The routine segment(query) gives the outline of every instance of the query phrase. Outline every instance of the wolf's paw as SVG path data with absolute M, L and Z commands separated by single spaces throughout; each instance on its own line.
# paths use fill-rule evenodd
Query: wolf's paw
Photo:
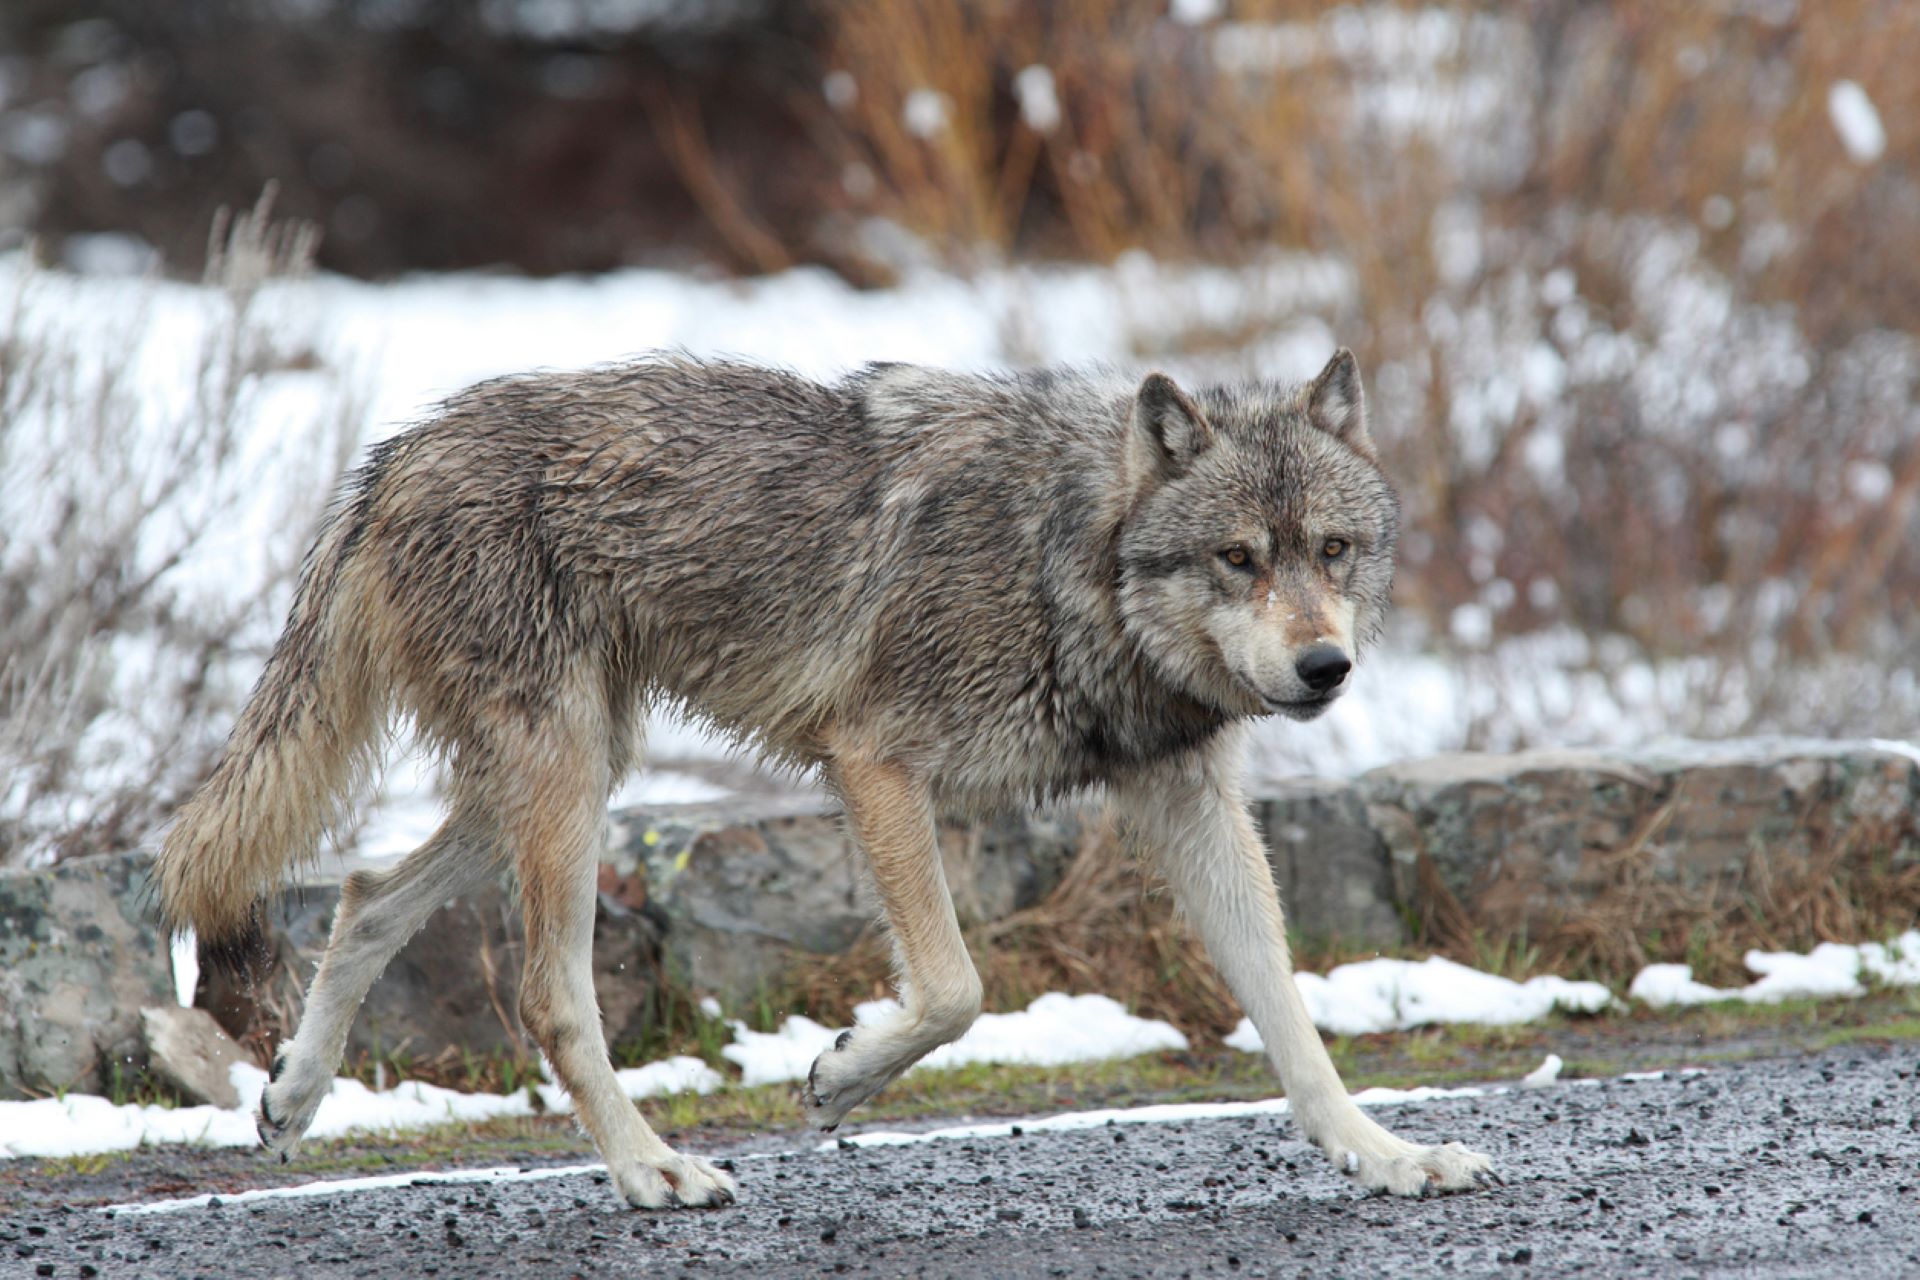
M 263 1090 L 256 1111 L 256 1127 L 262 1145 L 285 1162 L 311 1124 L 331 1085 L 330 1075 L 301 1069 L 301 1060 L 289 1061 L 289 1050 L 283 1047 L 274 1059 L 268 1083 Z
M 723 1207 L 734 1203 L 738 1195 L 738 1186 L 730 1175 L 703 1158 L 670 1153 L 656 1161 L 627 1161 L 610 1168 L 610 1174 L 619 1193 L 631 1207 L 649 1210 L 676 1207 Z
M 1427 1148 L 1393 1139 L 1391 1145 L 1369 1151 L 1345 1150 L 1330 1146 L 1328 1151 L 1336 1166 L 1368 1189 L 1392 1195 L 1417 1196 L 1466 1190 L 1498 1182 L 1490 1158 L 1454 1142 Z
M 876 1070 L 867 1062 L 854 1030 L 840 1032 L 833 1048 L 819 1055 L 809 1070 L 802 1098 L 809 1124 L 824 1132 L 832 1132 L 853 1108 L 870 1099 L 896 1075 L 898 1071 Z

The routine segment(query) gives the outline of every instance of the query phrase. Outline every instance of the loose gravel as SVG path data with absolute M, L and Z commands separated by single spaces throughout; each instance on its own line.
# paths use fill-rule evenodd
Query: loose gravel
M 1505 1187 L 1417 1202 L 1366 1196 L 1344 1182 L 1283 1118 L 1202 1121 L 876 1147 L 733 1155 L 744 1200 L 729 1210 L 643 1214 L 618 1208 L 601 1172 L 488 1184 L 420 1184 L 302 1199 L 244 1199 L 159 1214 L 40 1206 L 0 1220 L 0 1275 L 190 1277 L 704 1275 L 1176 1276 L 1475 1274 L 1890 1277 L 1920 1272 L 1920 1050 L 1899 1044 L 1685 1073 L 1445 1100 L 1376 1112 L 1401 1135 L 1424 1141 L 1458 1139 L 1495 1155 Z

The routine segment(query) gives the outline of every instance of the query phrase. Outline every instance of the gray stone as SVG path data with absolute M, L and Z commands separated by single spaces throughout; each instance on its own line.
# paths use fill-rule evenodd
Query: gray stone
M 1764 741 L 1677 745 L 1643 753 L 1535 752 L 1501 756 L 1446 756 L 1387 767 L 1359 779 L 1371 826 L 1381 834 L 1392 862 L 1394 894 L 1405 910 L 1424 920 L 1510 933 L 1551 930 L 1619 878 L 1624 861 L 1652 880 L 1704 896 L 1746 890 L 1758 879 L 1806 864 L 1850 839 L 1874 839 L 1898 865 L 1920 858 L 1920 757 L 1892 743 Z
M 104 1092 L 118 1073 L 131 1077 L 146 1059 L 139 1010 L 175 999 L 168 941 L 149 917 L 148 858 L 140 853 L 75 859 L 49 869 L 0 872 L 0 1098 L 61 1090 Z
M 419 1061 L 533 1055 L 517 1012 L 525 943 L 519 909 L 511 884 L 504 882 L 447 902 L 401 950 L 369 992 L 349 1033 L 348 1059 L 372 1056 Z M 659 982 L 661 924 L 653 912 L 631 908 L 604 892 L 597 910 L 592 953 L 595 988 L 610 1043 L 617 1045 L 641 1039 L 654 1015 Z M 276 961 L 258 1012 L 242 997 L 211 993 L 205 998 L 229 1028 L 245 1032 L 258 1020 L 269 1017 L 280 1031 L 297 1024 L 305 987 L 323 954 L 339 899 L 338 883 L 315 883 L 288 890 L 274 913 Z
M 849 947 L 876 919 L 858 855 L 839 812 L 807 800 L 766 802 L 748 806 L 688 806 L 614 814 L 606 859 L 618 876 L 643 881 L 646 901 L 664 923 L 664 961 L 679 984 L 733 1001 L 755 998 L 776 985 L 798 955 L 839 953 Z M 1080 839 L 1081 820 L 1071 813 L 1051 813 L 978 825 L 942 824 L 938 845 L 962 923 L 997 920 L 1040 900 L 1054 887 Z
M 1267 797 L 1256 803 L 1256 814 L 1269 848 L 1269 859 L 1291 929 L 1318 942 L 1341 941 L 1385 948 L 1403 940 L 1406 933 L 1397 904 L 1387 842 L 1369 822 L 1367 808 L 1354 786 L 1333 780 L 1304 780 L 1269 785 Z
M 172 1005 L 151 1006 L 140 1011 L 152 1071 L 195 1102 L 231 1109 L 240 1106 L 240 1097 L 230 1078 L 231 1067 L 250 1058 L 225 1032 L 206 1010 Z

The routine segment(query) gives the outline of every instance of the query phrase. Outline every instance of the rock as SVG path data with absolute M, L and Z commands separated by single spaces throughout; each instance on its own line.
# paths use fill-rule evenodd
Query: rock
M 175 1000 L 169 942 L 149 916 L 148 857 L 138 853 L 74 859 L 49 869 L 0 872 L 0 1098 L 65 1090 L 105 1093 L 118 1067 L 128 1074 L 142 1066 L 145 1057 L 139 1010 Z
M 614 815 L 606 858 L 615 885 L 645 879 L 645 899 L 664 923 L 664 963 L 680 984 L 727 1000 L 750 999 L 777 985 L 798 954 L 833 954 L 847 949 L 878 917 L 865 888 L 863 867 L 840 814 L 812 800 L 775 800 L 746 804 L 629 811 Z M 1040 900 L 1053 888 L 1081 838 L 1081 820 L 1071 813 L 1048 813 L 978 825 L 942 824 L 939 841 L 944 867 L 962 923 L 998 919 Z
M 1403 940 L 1405 929 L 1397 907 L 1387 841 L 1370 823 L 1366 805 L 1353 785 L 1330 780 L 1301 780 L 1269 785 L 1267 798 L 1256 802 L 1256 817 L 1268 842 L 1270 862 L 1290 928 L 1322 942 L 1333 939 L 1385 947 Z
M 1761 877 L 1817 859 L 1849 840 L 1871 839 L 1896 868 L 1920 862 L 1920 754 L 1898 744 L 1765 741 L 1676 746 L 1637 754 L 1566 752 L 1444 756 L 1382 768 L 1353 782 L 1304 780 L 1271 786 L 1255 806 L 1281 896 L 1294 926 L 1309 936 L 1384 947 L 1403 941 L 1408 918 L 1457 932 L 1540 936 L 1619 884 L 1620 869 L 1693 895 L 1748 892 Z M 668 989 L 742 1002 L 781 988 L 797 958 L 844 951 L 877 920 L 841 816 L 813 796 L 627 811 L 611 816 L 594 937 L 593 982 L 614 1045 L 644 1039 Z M 0 873 L 0 1095 L 68 1088 L 101 1092 L 112 1080 L 103 1062 L 137 1068 L 147 1057 L 137 1011 L 173 1002 L 167 942 L 147 916 L 147 859 L 131 855 L 78 860 L 47 871 Z M 349 1052 L 460 1062 L 465 1055 L 531 1054 L 516 1012 L 525 944 L 513 891 L 505 880 L 445 904 L 373 986 L 352 1030 Z M 1104 819 L 1065 811 L 939 829 L 939 849 L 962 922 L 995 921 L 1045 898 L 1081 844 L 1106 829 Z M 264 1049 L 275 1028 L 291 1026 L 332 924 L 339 883 L 325 880 L 288 890 L 273 912 L 278 971 L 260 991 L 233 990 L 208 973 L 196 999 L 246 1048 Z
M 1368 773 L 1358 783 L 1371 823 L 1389 850 L 1395 898 L 1403 904 L 1430 907 L 1433 893 L 1450 894 L 1475 917 L 1530 918 L 1538 902 L 1581 892 L 1599 885 L 1605 857 L 1627 845 L 1658 810 L 1665 787 L 1660 779 L 1622 759 L 1600 753 L 1555 751 L 1504 755 L 1450 754 L 1394 765 Z
M 1751 740 L 1711 744 L 1683 744 L 1631 755 L 1611 752 L 1528 752 L 1501 756 L 1447 755 L 1378 769 L 1359 780 L 1371 824 L 1389 848 L 1396 899 L 1420 915 L 1438 912 L 1496 933 L 1549 932 L 1617 881 L 1629 861 L 1636 875 L 1698 895 L 1746 891 L 1757 880 L 1806 864 L 1856 837 L 1883 843 L 1896 866 L 1920 858 L 1920 759 L 1907 747 L 1869 742 Z
M 422 1061 L 446 1057 L 533 1056 L 534 1050 L 517 1013 L 525 942 L 519 907 L 511 885 L 504 881 L 447 902 L 402 949 L 366 996 L 348 1038 L 349 1060 L 371 1055 Z M 595 922 L 593 967 L 596 992 L 610 1044 L 639 1041 L 656 1013 L 662 926 L 650 904 L 635 910 L 603 892 Z M 262 1008 L 285 1028 L 297 1025 L 297 1012 L 328 939 L 339 898 L 338 883 L 318 883 L 287 890 L 276 913 L 276 961 Z M 238 1018 L 222 1013 L 223 1026 L 245 1035 L 255 1014 L 241 998 L 232 999 Z
M 240 1097 L 230 1077 L 230 1067 L 250 1058 L 221 1028 L 206 1010 L 175 1005 L 148 1006 L 140 1012 L 152 1070 L 194 1102 L 230 1109 L 240 1106 Z

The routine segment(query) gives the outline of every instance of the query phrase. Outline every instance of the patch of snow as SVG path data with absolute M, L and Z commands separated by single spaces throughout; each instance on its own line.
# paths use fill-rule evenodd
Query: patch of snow
M 268 1076 L 252 1063 L 235 1063 L 229 1075 L 241 1099 L 238 1108 L 117 1105 L 102 1097 L 80 1094 L 21 1102 L 0 1102 L 0 1158 L 68 1156 L 170 1144 L 243 1148 L 259 1143 L 253 1114 Z M 412 1081 L 378 1092 L 357 1080 L 336 1077 L 306 1136 L 322 1139 L 366 1132 L 399 1132 L 456 1121 L 467 1122 L 535 1114 L 534 1103 L 525 1089 L 506 1095 L 461 1092 Z M 725 1083 L 719 1073 L 696 1058 L 682 1056 L 616 1072 L 624 1093 L 637 1099 L 684 1091 L 711 1092 Z M 564 1091 L 552 1085 L 536 1085 L 542 1104 L 550 1111 L 569 1112 L 572 1103 Z
M 908 94 L 902 106 L 902 122 L 909 132 L 923 139 L 931 139 L 946 128 L 949 121 L 951 101 L 944 93 L 928 88 L 920 88 Z
M 676 1056 L 637 1067 L 619 1069 L 614 1073 L 623 1093 L 634 1100 L 687 1092 L 706 1094 L 722 1088 L 727 1082 L 723 1076 L 700 1059 L 685 1055 Z M 573 1110 L 570 1094 L 557 1083 L 535 1085 L 544 1105 L 550 1112 L 569 1113 Z
M 1163 1051 L 1186 1051 L 1190 1046 L 1187 1037 L 1167 1023 L 1131 1015 L 1116 1001 L 1105 995 L 1049 993 L 1036 998 L 1025 1011 L 982 1014 L 964 1037 L 929 1054 L 918 1066 L 937 1069 L 976 1063 L 994 1063 L 1045 1066 L 1116 1059 Z
M 1654 964 L 1643 967 L 1628 988 L 1628 997 L 1656 1007 L 1683 1006 L 1740 999 L 1740 991 L 1712 987 L 1694 980 L 1691 966 L 1683 964 Z
M 1449 627 L 1453 638 L 1459 643 L 1470 648 L 1485 648 L 1491 643 L 1493 635 L 1493 612 L 1483 605 L 1469 602 L 1458 606 L 1450 614 Z
M 1213 21 L 1222 15 L 1224 8 L 1223 0 L 1170 0 L 1169 15 L 1174 21 L 1189 25 L 1198 25 Z
M 754 1032 L 738 1021 L 733 1022 L 734 1042 L 720 1050 L 722 1055 L 742 1069 L 741 1084 L 745 1087 L 803 1079 L 815 1058 L 832 1047 L 837 1031 L 801 1014 L 786 1017 L 777 1031 L 769 1033 Z
M 1478 971 L 1439 956 L 1419 962 L 1382 958 L 1339 966 L 1325 976 L 1299 972 L 1295 979 L 1315 1025 L 1332 1034 L 1353 1035 L 1379 1033 L 1432 1024 L 1508 1025 L 1538 1020 L 1557 1008 L 1580 1013 L 1598 1012 L 1613 1002 L 1609 990 L 1598 982 L 1574 982 L 1555 976 L 1537 976 L 1523 983 Z M 1232 1047 L 1252 1052 L 1263 1051 L 1264 1043 L 1249 1019 L 1243 1019 L 1226 1041 Z
M 1045 65 L 1030 65 L 1014 75 L 1013 87 L 1023 122 L 1035 132 L 1049 133 L 1059 125 L 1062 115 L 1053 74 Z
M 823 82 L 823 94 L 830 105 L 836 109 L 844 111 L 852 107 L 858 99 L 858 85 L 854 75 L 844 70 L 836 70 L 827 74 Z
M 1557 1082 L 1565 1062 L 1556 1054 L 1549 1053 L 1539 1067 L 1523 1076 L 1520 1083 L 1523 1088 L 1533 1089 L 1546 1087 Z
M 1810 953 L 1748 951 L 1743 959 L 1746 967 L 1760 977 L 1744 987 L 1727 989 L 1708 986 L 1693 980 L 1691 965 L 1659 964 L 1643 968 L 1629 987 L 1628 997 L 1658 1008 L 1728 1001 L 1755 1004 L 1775 1003 L 1789 999 L 1851 997 L 1864 994 L 1863 977 L 1891 986 L 1920 986 L 1920 930 L 1909 930 L 1891 943 L 1838 944 L 1821 942 Z
M 197 953 L 197 938 L 193 930 L 188 929 L 171 937 L 169 945 L 171 965 L 177 1002 L 182 1008 L 189 1008 L 193 1006 L 199 975 L 199 967 Z
M 1183 1051 L 1191 1046 L 1183 1034 L 1165 1022 L 1136 1017 L 1105 995 L 1049 993 L 1036 998 L 1025 1011 L 982 1014 L 962 1038 L 931 1053 L 914 1068 L 942 1069 L 977 1063 L 1048 1065 L 1109 1060 L 1160 1051 Z M 776 1032 L 758 1033 L 735 1021 L 733 1042 L 720 1052 L 741 1067 L 743 1086 L 804 1079 L 815 1057 L 831 1048 L 839 1032 L 802 1015 L 790 1015 Z M 878 1000 L 855 1006 L 855 1026 L 869 1026 L 893 1015 L 900 1008 L 894 1000 Z
M 1865 165 L 1878 160 L 1884 152 L 1886 144 L 1885 130 L 1879 114 L 1870 98 L 1858 83 L 1850 80 L 1840 80 L 1831 85 L 1828 96 L 1829 117 L 1848 154 L 1856 162 Z

